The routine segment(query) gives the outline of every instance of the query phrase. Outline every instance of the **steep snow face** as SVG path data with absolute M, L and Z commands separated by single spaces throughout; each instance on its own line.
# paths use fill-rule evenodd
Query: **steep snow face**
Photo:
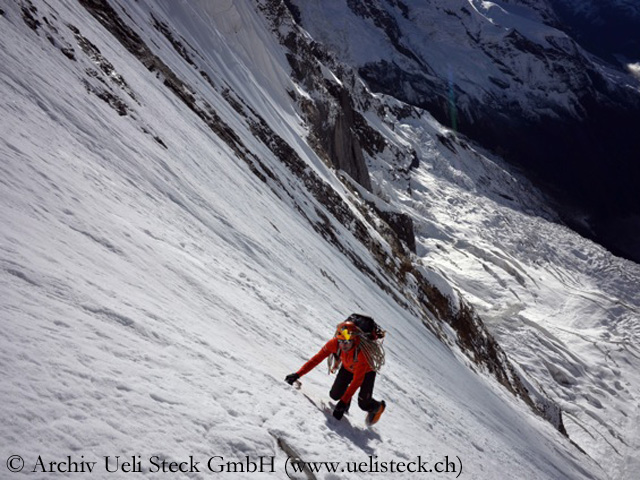
M 197 0 L 183 3 L 166 1 L 159 4 L 171 27 L 188 33 L 188 41 L 197 43 L 200 47 L 199 53 L 202 66 L 213 79 L 217 76 L 224 77 L 225 81 L 233 80 L 233 85 L 243 97 L 250 96 L 259 97 L 262 102 L 275 102 L 271 110 L 293 115 L 287 89 L 293 88 L 289 73 L 290 69 L 282 51 L 276 47 L 276 40 L 265 27 L 263 19 L 257 15 L 253 6 L 246 2 Z M 230 47 L 220 52 L 216 47 L 222 43 Z
M 334 185 L 339 196 L 354 204 L 358 203 L 304 141 L 304 126 L 293 105 L 282 105 L 281 90 L 292 84 L 281 76 L 283 54 L 265 34 L 269 31 L 247 2 L 234 2 L 237 37 L 228 38 L 208 19 L 213 5 L 192 3 L 178 14 L 172 2 L 112 3 L 121 19 L 118 40 L 81 6 L 100 3 L 49 0 L 3 5 L 0 21 L 1 106 L 0 301 L 2 459 L 20 453 L 29 472 L 41 470 L 37 462 L 97 460 L 96 475 L 106 476 L 105 456 L 135 459 L 146 476 L 155 476 L 151 456 L 170 461 L 199 460 L 202 471 L 193 478 L 207 478 L 206 460 L 218 455 L 229 461 L 274 457 L 274 470 L 245 475 L 249 478 L 284 478 L 286 455 L 279 445 L 291 445 L 307 460 L 351 462 L 427 460 L 431 465 L 447 456 L 461 459 L 457 467 L 489 479 L 502 470 L 524 478 L 587 478 L 583 456 L 564 437 L 488 377 L 468 368 L 466 357 L 439 341 L 413 312 L 397 304 L 398 285 L 378 285 L 314 228 L 322 220 L 361 261 L 361 266 L 375 273 L 378 264 L 349 230 L 341 226 L 248 128 L 249 119 L 261 116 L 305 159 L 306 168 Z M 388 331 L 386 369 L 377 382 L 376 396 L 387 400 L 389 408 L 377 430 L 365 429 L 355 404 L 348 419 L 338 424 L 283 382 L 284 375 L 295 370 L 330 337 L 335 323 L 354 310 L 374 312 Z M 331 380 L 319 369 L 304 379 L 303 392 L 321 401 Z M 263 40 L 252 49 L 241 36 L 243 29 Z M 284 85 L 262 85 L 263 75 L 284 80 Z M 255 66 L 258 60 L 272 69 L 265 73 Z M 599 471 L 588 459 L 586 470 Z M 343 478 L 362 478 L 345 471 Z M 270 55 L 259 60 L 253 52 Z
M 635 190 L 640 178 L 640 170 L 634 158 L 640 144 L 634 129 L 640 120 L 640 84 L 626 66 L 638 60 L 627 54 L 615 69 L 589 54 L 577 41 L 583 40 L 559 12 L 559 6 L 552 2 L 431 1 L 365 2 L 357 0 L 293 1 L 300 13 L 301 22 L 315 38 L 329 46 L 345 61 L 356 67 L 371 88 L 427 109 L 442 123 L 465 134 L 529 172 L 563 204 L 572 203 L 591 223 L 585 228 L 571 211 L 563 212 L 566 220 L 583 234 L 630 258 L 640 258 L 637 248 L 628 248 L 626 218 L 640 213 L 640 205 Z M 631 25 L 622 37 L 634 46 L 626 51 L 638 51 L 638 26 L 630 15 Z M 612 217 L 619 231 L 626 230 L 620 242 L 611 239 L 607 225 Z M 622 24 L 605 15 L 604 20 L 611 31 Z M 601 42 L 597 32 L 592 32 L 591 43 Z M 623 50 L 608 49 L 609 57 Z
M 361 97 L 353 100 L 369 124 L 388 141 L 380 155 L 367 155 L 378 208 L 409 212 L 416 222 L 417 262 L 427 278 L 450 298 L 467 298 L 486 314 L 535 390 L 549 389 L 571 415 L 566 421 L 570 435 L 589 451 L 586 455 L 462 354 L 453 341 L 445 344 L 430 331 L 411 299 L 419 285 L 392 282 L 365 245 L 327 209 L 301 177 L 324 181 L 393 262 L 392 249 L 362 213 L 366 192 L 346 187 L 309 144 L 303 110 L 292 100 L 310 94 L 288 76 L 286 53 L 251 2 L 110 2 L 121 20 L 118 40 L 82 6 L 101 5 L 96 0 L 2 2 L 0 17 L 0 170 L 0 379 L 0 456 L 22 455 L 30 472 L 38 469 L 36 461 L 97 460 L 95 476 L 106 476 L 104 456 L 139 459 L 145 477 L 166 478 L 154 470 L 149 458 L 201 461 L 196 478 L 208 478 L 207 460 L 274 459 L 274 471 L 246 473 L 243 478 L 284 478 L 289 444 L 306 460 L 337 461 L 340 479 L 364 476 L 340 470 L 361 462 L 436 462 L 456 457 L 456 468 L 475 478 L 632 478 L 638 468 L 638 329 L 637 266 L 618 260 L 557 224 L 540 194 L 492 158 L 459 141 L 431 117 L 391 99 L 371 97 L 359 82 Z M 341 424 L 317 408 L 332 381 L 320 368 L 303 379 L 303 392 L 295 392 L 281 380 L 324 344 L 336 322 L 355 310 L 373 313 L 387 330 L 387 363 L 376 384 L 376 397 L 387 400 L 388 410 L 375 429 L 366 429 L 356 406 Z M 263 135 L 267 125 L 305 164 L 295 176 Z M 455 333 L 442 326 L 444 338 L 455 338 Z M 341 76 L 324 68 L 328 80 Z

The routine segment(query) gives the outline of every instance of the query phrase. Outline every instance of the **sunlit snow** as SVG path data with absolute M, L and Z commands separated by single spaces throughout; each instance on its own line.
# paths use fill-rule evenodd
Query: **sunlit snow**
M 304 119 L 288 92 L 303 89 L 291 79 L 285 51 L 252 1 L 112 1 L 124 19 L 164 61 L 204 98 L 284 186 L 280 190 L 258 178 L 227 144 L 210 129 L 75 0 L 0 1 L 0 470 L 6 479 L 19 454 L 28 478 L 77 477 L 72 473 L 42 474 L 54 461 L 98 462 L 82 478 L 112 478 L 117 455 L 134 469 L 125 478 L 177 478 L 157 470 L 156 463 L 200 461 L 199 470 L 187 478 L 286 478 L 291 468 L 285 442 L 306 461 L 351 462 L 437 462 L 453 458 L 461 479 L 635 479 L 640 448 L 639 266 L 613 256 L 559 224 L 539 193 L 495 158 L 459 141 L 425 112 L 399 121 L 366 110 L 363 115 L 392 145 L 415 149 L 421 162 L 409 179 L 396 175 L 386 155 L 367 159 L 375 192 L 384 203 L 414 216 L 418 262 L 429 280 L 451 297 L 472 303 L 524 377 L 561 406 L 569 438 L 563 436 L 455 348 L 443 344 L 421 322 L 318 233 L 309 222 L 324 208 L 254 135 L 223 96 L 227 87 L 263 118 L 354 209 L 359 200 L 309 147 Z M 387 360 L 374 391 L 388 406 L 382 420 L 370 430 L 355 405 L 341 423 L 319 409 L 333 380 L 322 365 L 304 378 L 299 392 L 282 381 L 331 338 L 335 324 L 354 311 L 371 313 L 387 331 Z M 71 26 L 98 48 L 130 90 L 117 84 L 82 50 Z M 190 66 L 153 25 L 151 14 L 175 30 L 200 69 Z M 263 472 L 221 473 L 220 462 L 261 461 L 274 461 Z M 350 231 L 335 223 L 341 238 L 374 270 L 376 261 Z M 118 94 L 129 111 L 123 116 L 95 94 L 101 87 Z M 385 474 L 338 472 L 317 472 L 317 479 L 389 477 Z M 29 7 L 41 24 L 34 30 L 23 18 Z M 60 52 L 66 45 L 74 50 L 74 60 Z M 419 478 L 405 471 L 389 478 Z M 451 478 L 452 472 L 428 476 Z M 438 139 L 451 137 L 449 148 Z

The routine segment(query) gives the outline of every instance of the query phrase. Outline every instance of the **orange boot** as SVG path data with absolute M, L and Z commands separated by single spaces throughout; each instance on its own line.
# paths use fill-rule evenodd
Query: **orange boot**
M 366 417 L 365 422 L 367 426 L 371 426 L 378 422 L 380 418 L 386 407 L 386 402 L 382 401 L 381 400 L 380 405 L 377 409 L 372 411 L 368 413 Z

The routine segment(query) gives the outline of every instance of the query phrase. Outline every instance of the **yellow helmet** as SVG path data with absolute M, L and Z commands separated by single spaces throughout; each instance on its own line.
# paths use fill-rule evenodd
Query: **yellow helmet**
M 341 340 L 349 341 L 351 340 L 355 340 L 358 335 L 359 331 L 358 327 L 354 323 L 350 321 L 345 321 L 340 323 L 337 327 L 335 337 Z

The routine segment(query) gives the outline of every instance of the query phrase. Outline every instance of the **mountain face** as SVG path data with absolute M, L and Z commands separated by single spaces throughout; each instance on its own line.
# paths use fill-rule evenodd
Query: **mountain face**
M 126 1 L 122 0 L 28 0 L 0 3 L 0 154 L 0 331 L 2 458 L 19 453 L 33 464 L 40 454 L 56 461 L 72 451 L 87 458 L 131 454 L 236 458 L 273 456 L 278 470 L 264 476 L 283 478 L 288 454 L 314 460 L 368 461 L 411 460 L 417 456 L 454 455 L 474 478 L 631 479 L 638 473 L 640 377 L 639 265 L 619 258 L 564 226 L 554 204 L 524 176 L 479 144 L 452 131 L 486 118 L 480 99 L 509 125 L 501 100 L 534 124 L 545 118 L 579 119 L 585 113 L 579 93 L 585 84 L 605 101 L 618 101 L 621 73 L 604 69 L 558 28 L 560 18 L 551 2 L 430 2 L 301 2 L 273 0 Z M 387 362 L 376 384 L 375 396 L 387 400 L 388 410 L 375 430 L 362 429 L 355 402 L 348 419 L 338 424 L 318 410 L 332 380 L 317 370 L 304 378 L 302 394 L 281 381 L 321 347 L 340 320 L 355 310 L 373 314 L 386 330 Z M 604 77 L 609 97 L 589 83 L 594 70 Z M 394 96 L 372 91 L 386 82 L 402 87 Z
M 637 224 L 616 239 L 611 234 L 613 225 L 622 225 L 640 212 L 640 202 L 635 192 L 640 178 L 640 167 L 637 160 L 640 142 L 635 131 L 640 121 L 640 81 L 627 71 L 627 65 L 636 62 L 640 35 L 640 18 L 636 2 L 509 1 L 499 2 L 465 1 L 383 1 L 335 0 L 324 2 L 291 0 L 301 21 L 316 39 L 331 47 L 342 60 L 356 67 L 369 87 L 430 111 L 442 124 L 462 133 L 522 168 L 565 207 L 565 219 L 583 234 L 596 239 L 618 253 L 639 259 L 631 243 L 637 244 Z M 574 211 L 580 211 L 580 221 Z

